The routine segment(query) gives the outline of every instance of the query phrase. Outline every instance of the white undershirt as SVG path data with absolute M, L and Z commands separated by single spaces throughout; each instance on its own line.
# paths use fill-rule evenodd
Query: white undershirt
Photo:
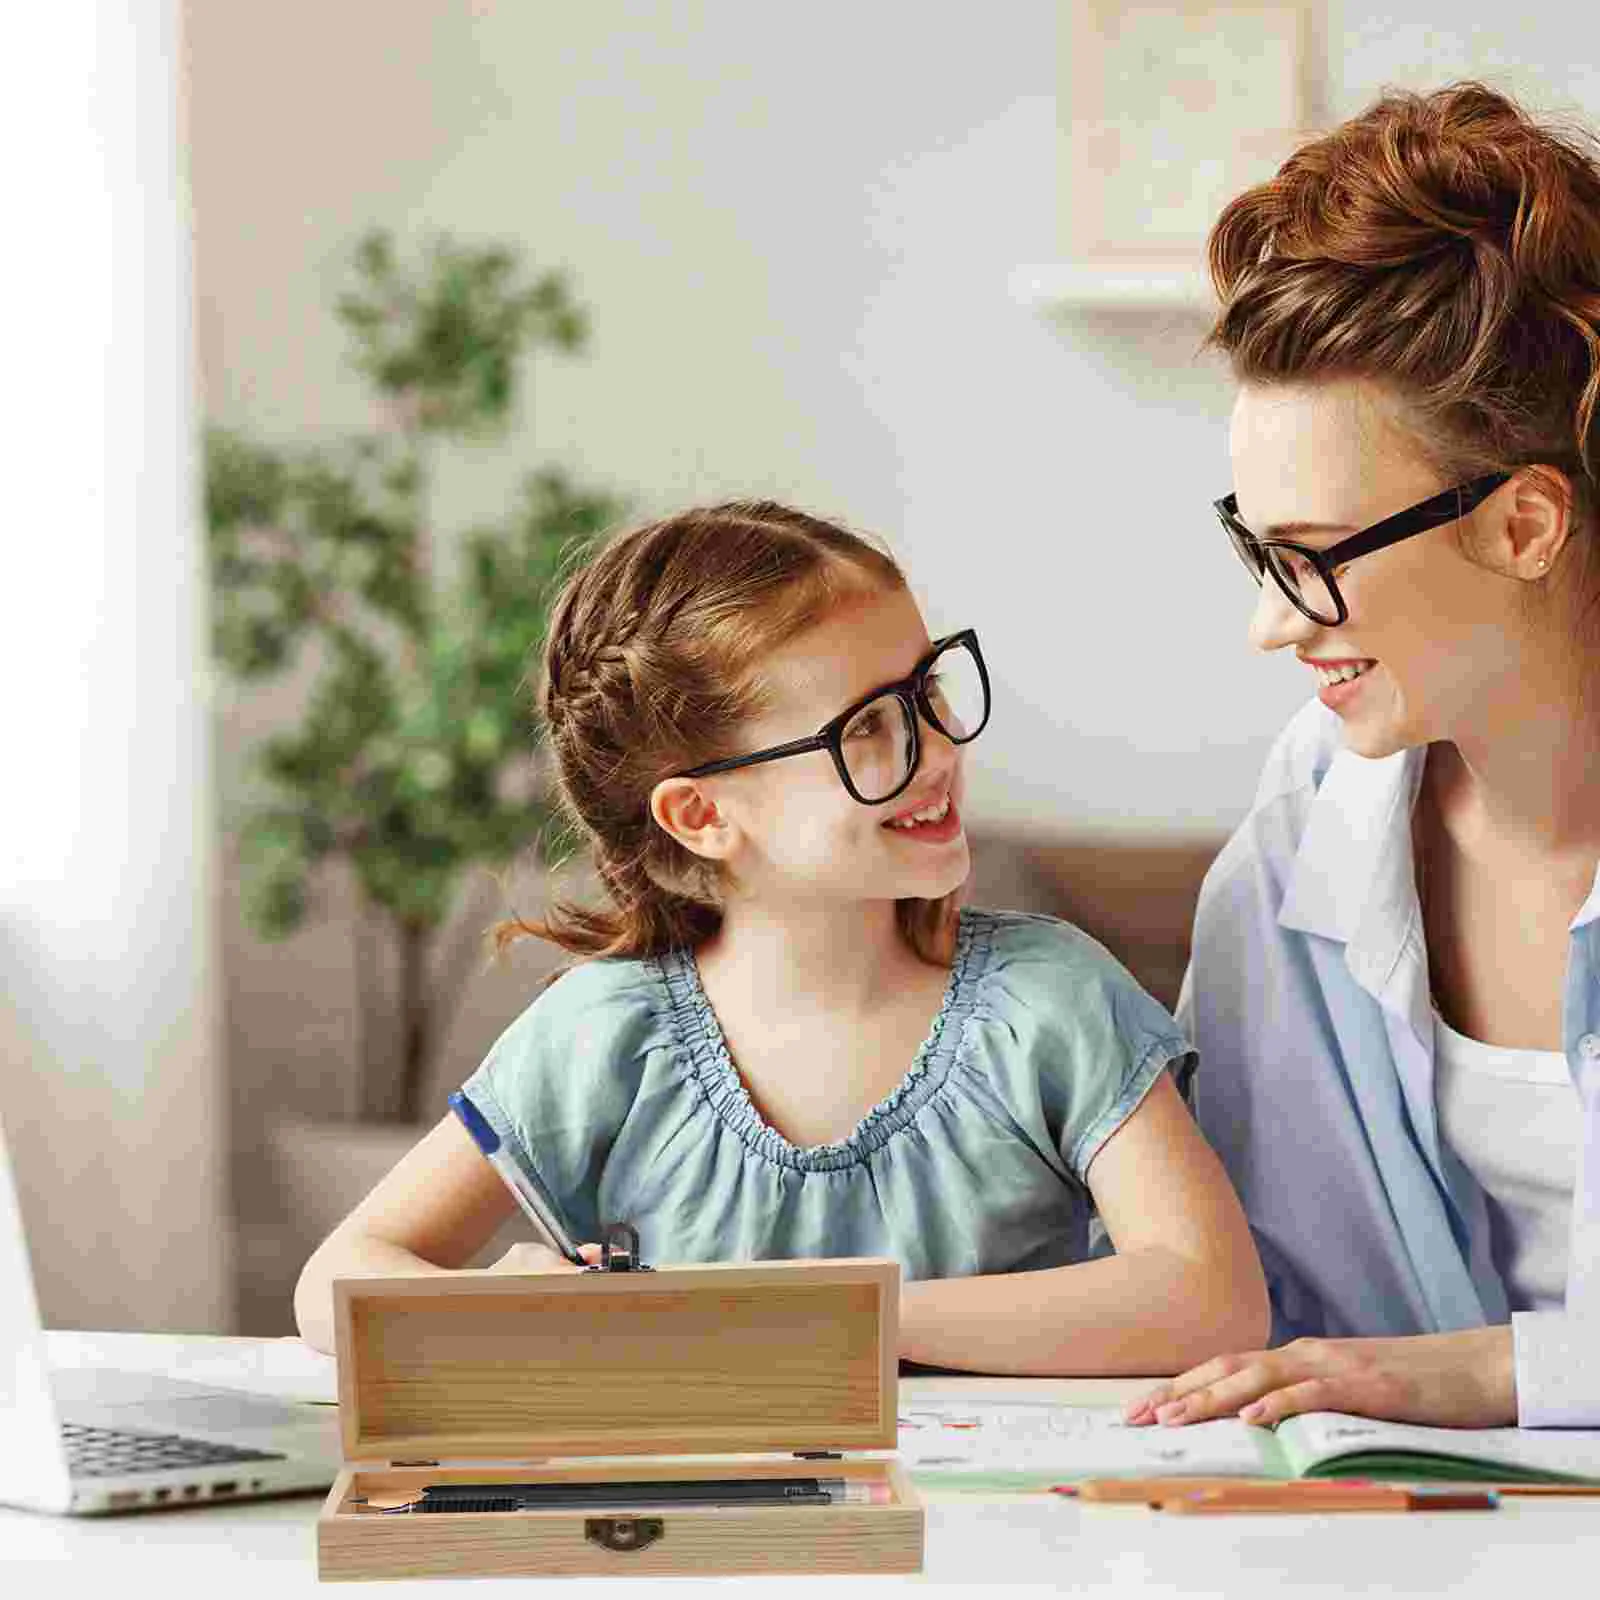
M 1581 1124 L 1581 1103 L 1563 1053 L 1490 1046 L 1457 1033 L 1434 1011 L 1436 1105 L 1441 1139 L 1455 1152 L 1487 1194 L 1492 1259 L 1505 1282 L 1512 1310 L 1559 1310 L 1564 1306 Z

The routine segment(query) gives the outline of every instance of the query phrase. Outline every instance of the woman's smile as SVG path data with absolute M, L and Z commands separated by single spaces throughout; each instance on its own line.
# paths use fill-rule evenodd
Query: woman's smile
M 1325 706 L 1337 710 L 1349 704 L 1359 694 L 1359 687 L 1368 674 L 1379 663 L 1369 658 L 1316 658 L 1301 656 L 1302 660 L 1314 670 L 1318 684 L 1318 697 Z

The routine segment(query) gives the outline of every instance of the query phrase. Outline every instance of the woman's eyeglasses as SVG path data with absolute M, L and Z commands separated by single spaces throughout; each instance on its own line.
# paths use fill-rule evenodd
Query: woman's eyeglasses
M 1331 628 L 1345 623 L 1349 612 L 1335 580 L 1337 570 L 1352 560 L 1463 517 L 1513 476 L 1498 471 L 1455 486 L 1397 513 L 1321 551 L 1292 541 L 1257 538 L 1238 517 L 1236 496 L 1231 494 L 1213 504 L 1236 552 L 1259 585 L 1268 573 L 1292 605 L 1312 621 Z
M 909 786 L 920 762 L 919 716 L 955 745 L 969 743 L 985 728 L 990 712 L 990 685 L 975 631 L 970 629 L 940 639 L 905 679 L 877 688 L 824 725 L 816 734 L 756 752 L 706 763 L 677 776 L 702 777 L 824 749 L 830 753 L 840 780 L 853 800 L 875 806 L 896 796 Z

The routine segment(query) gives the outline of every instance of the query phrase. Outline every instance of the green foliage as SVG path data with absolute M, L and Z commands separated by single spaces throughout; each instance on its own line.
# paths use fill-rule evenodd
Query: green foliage
M 501 247 L 465 251 L 442 239 L 429 247 L 426 271 L 420 280 L 406 274 L 396 262 L 388 234 L 373 232 L 362 241 L 355 256 L 362 287 L 341 297 L 337 311 L 356 343 L 356 363 L 381 392 L 413 404 L 415 425 L 429 432 L 479 434 L 502 427 L 515 397 L 517 359 L 525 346 L 542 343 L 571 353 L 581 349 L 588 333 L 587 318 L 572 302 L 562 275 L 549 272 L 524 287 L 514 280 L 519 265 L 514 251 Z
M 502 525 L 473 528 L 455 541 L 449 582 L 441 574 L 427 518 L 430 454 L 440 441 L 502 432 L 516 402 L 519 365 L 529 349 L 582 350 L 587 321 L 557 274 L 525 280 L 513 250 L 433 243 L 418 270 L 403 266 L 387 234 L 372 233 L 355 251 L 356 286 L 339 300 L 338 315 L 352 336 L 355 363 L 378 390 L 387 420 L 370 434 L 334 444 L 276 448 L 219 428 L 206 436 L 205 486 L 216 655 L 241 680 L 265 679 L 296 666 L 309 651 L 316 675 L 297 726 L 265 739 L 257 758 L 268 796 L 239 830 L 247 917 L 262 936 L 284 937 L 307 917 L 318 871 L 336 858 L 350 863 L 367 897 L 407 936 L 428 935 L 445 920 L 466 867 L 505 862 L 544 839 L 549 810 L 527 780 L 533 758 L 524 678 L 544 639 L 548 610 L 567 560 L 620 515 L 621 503 L 551 470 L 532 476 Z

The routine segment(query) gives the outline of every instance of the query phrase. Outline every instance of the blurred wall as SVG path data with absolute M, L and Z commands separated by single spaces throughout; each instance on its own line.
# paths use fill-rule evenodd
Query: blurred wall
M 55 0 L 12 27 L 0 72 L 0 128 L 11 152 L 5 261 L 7 498 L 0 677 L 6 688 L 5 774 L 0 797 L 0 1104 L 23 1201 L 45 1320 L 58 1325 L 205 1331 L 229 1326 L 232 1289 L 224 1211 L 214 962 L 212 785 L 198 671 L 203 635 L 193 475 L 189 262 L 177 149 L 175 8 L 167 3 Z
M 328 313 L 352 239 L 369 223 L 519 239 L 539 262 L 568 265 L 595 318 L 592 355 L 536 372 L 524 460 L 459 465 L 440 501 L 446 526 L 501 503 L 510 477 L 537 456 L 578 462 L 654 510 L 732 494 L 771 493 L 881 531 L 906 558 L 935 625 L 978 625 L 996 674 L 1001 707 L 973 762 L 973 816 L 1045 833 L 1084 828 L 1212 830 L 1238 815 L 1267 740 L 1302 692 L 1297 676 L 1252 662 L 1242 642 L 1249 588 L 1225 557 L 1208 501 L 1226 485 L 1225 385 L 1184 353 L 1202 332 L 1198 318 L 1152 351 L 1137 330 L 1060 328 L 1010 297 L 1016 267 L 1056 257 L 1062 225 L 1057 97 L 1063 29 L 1054 3 L 961 7 L 697 3 L 546 5 L 208 0 L 189 7 L 201 369 L 208 414 L 270 433 L 365 422 L 364 398 Z

